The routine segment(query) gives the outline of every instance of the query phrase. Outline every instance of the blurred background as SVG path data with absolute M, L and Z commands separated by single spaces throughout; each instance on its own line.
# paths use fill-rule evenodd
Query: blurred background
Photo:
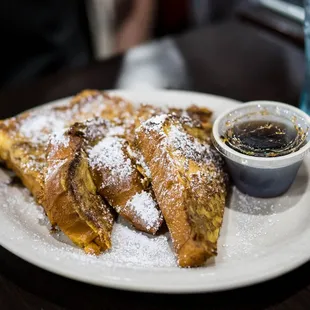
M 202 27 L 206 27 L 232 18 L 236 16 L 286 36 L 297 44 L 302 45 L 303 41 L 302 25 L 304 17 L 303 0 L 152 0 L 9 0 L 0 1 L 0 26 L 2 37 L 1 54 L 0 88 L 6 88 L 34 80 L 69 69 L 83 67 L 95 62 L 104 60 L 156 39 L 177 35 Z M 151 53 L 149 49 L 143 49 L 133 55 L 129 53 L 127 63 Z M 119 86 L 126 86 L 126 76 L 119 82 Z M 162 61 L 162 55 L 158 54 L 155 58 L 157 64 Z M 161 85 L 165 87 L 183 87 L 184 80 L 180 85 Z M 165 42 L 163 48 L 171 49 L 170 43 Z M 171 52 L 171 59 L 178 58 Z M 125 66 L 125 71 L 129 68 Z

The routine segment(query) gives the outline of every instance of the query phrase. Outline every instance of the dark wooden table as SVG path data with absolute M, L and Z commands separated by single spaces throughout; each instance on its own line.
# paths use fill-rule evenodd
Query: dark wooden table
M 76 282 L 44 271 L 18 258 L 4 249 L 0 247 L 0 309 L 107 309 L 149 309 L 310 309 L 310 267 L 309 263 L 290 273 L 268 282 L 241 289 L 212 294 L 184 295 L 162 295 L 135 293 L 102 288 Z M 183 35 L 172 40 L 183 57 L 189 82 L 185 87 L 192 90 L 222 95 L 245 101 L 257 99 L 277 100 L 297 105 L 303 79 L 303 50 L 290 41 L 244 23 L 234 20 L 223 24 L 215 25 Z M 8 117 L 23 110 L 48 101 L 74 94 L 84 88 L 113 89 L 123 69 L 124 56 L 118 56 L 107 61 L 96 63 L 84 68 L 51 76 L 34 83 L 0 91 L 0 118 Z

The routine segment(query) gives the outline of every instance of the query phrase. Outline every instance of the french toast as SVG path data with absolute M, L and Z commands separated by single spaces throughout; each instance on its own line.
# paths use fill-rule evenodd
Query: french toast
M 99 194 L 122 216 L 130 222 L 136 229 L 153 234 L 155 234 L 163 221 L 161 213 L 157 206 L 152 190 L 148 182 L 139 172 L 136 168 L 135 161 L 131 148 L 124 135 L 125 134 L 124 127 L 118 123 L 99 118 L 96 118 L 88 121 L 74 124 L 70 129 L 67 134 L 69 138 L 80 139 L 81 143 L 81 148 L 87 155 L 93 180 Z
M 45 208 L 52 197 L 50 197 L 51 193 L 56 194 L 55 191 L 49 192 L 45 187 L 46 172 L 48 172 L 47 161 L 48 145 L 51 134 L 61 135 L 64 129 L 76 122 L 92 118 L 98 116 L 108 119 L 112 119 L 127 120 L 133 112 L 133 108 L 131 104 L 118 97 L 111 97 L 104 93 L 94 90 L 85 90 L 72 99 L 70 102 L 62 105 L 44 106 L 42 108 L 27 111 L 15 117 L 0 122 L 0 159 L 4 161 L 8 168 L 12 169 L 30 191 L 38 203 Z M 50 219 L 53 225 L 57 224 L 60 229 L 65 229 L 69 238 L 73 241 L 87 248 L 87 242 L 98 238 L 104 240 L 103 232 L 99 226 L 95 231 L 96 223 L 92 217 L 87 222 L 81 214 L 76 214 L 74 218 L 71 213 L 61 221 L 56 222 L 54 217 Z M 85 224 L 77 225 L 77 227 L 83 227 L 80 232 L 81 235 L 79 239 L 85 241 L 77 242 L 77 231 L 72 231 L 72 236 L 68 227 L 75 229 L 73 223 L 78 219 Z M 103 214 L 108 214 L 109 209 L 98 194 L 96 205 L 99 210 L 104 210 Z M 81 173 L 88 170 L 83 166 L 85 161 L 81 154 L 77 171 Z M 98 241 L 99 245 L 103 249 L 109 247 L 109 235 L 107 232 L 106 241 Z M 83 204 L 84 198 L 76 194 L 79 192 L 87 192 L 88 188 L 81 188 L 80 191 L 76 191 L 75 199 L 81 199 L 80 203 Z M 64 197 L 64 194 L 61 199 L 55 201 L 56 207 L 61 209 Z M 85 186 L 90 183 L 80 181 L 81 185 Z M 65 179 L 56 175 L 55 178 L 59 180 Z M 45 211 L 49 215 L 50 207 Z M 74 176 L 78 181 L 78 174 Z M 111 218 L 110 214 L 105 216 Z
M 44 177 L 46 162 L 46 153 L 48 140 L 51 133 L 58 132 L 78 121 L 82 121 L 97 116 L 103 117 L 109 119 L 128 119 L 133 112 L 133 108 L 131 104 L 117 97 L 110 98 L 107 94 L 92 90 L 85 90 L 73 98 L 70 103 L 51 107 L 48 106 L 33 110 L 27 111 L 15 117 L 0 121 L 0 159 L 4 161 L 7 166 L 15 172 L 39 203 L 42 203 L 44 182 Z
M 177 116 L 183 127 L 190 135 L 194 135 L 205 143 L 211 144 L 211 135 L 212 126 L 211 121 L 212 113 L 209 109 L 202 107 L 197 107 L 196 105 L 192 105 L 185 109 L 155 107 L 151 105 L 147 104 L 142 104 L 137 110 L 134 116 L 134 120 L 126 129 L 126 137 L 131 145 L 132 149 L 134 149 L 136 154 L 136 158 L 137 167 L 140 172 L 144 177 L 150 181 L 150 172 L 146 164 L 143 156 L 135 144 L 136 130 L 141 124 L 152 117 L 161 115 L 165 115 L 169 114 L 172 115 Z
M 58 135 L 52 138 L 48 147 L 47 166 L 47 172 L 45 176 L 45 184 L 44 188 L 45 192 L 44 209 L 52 225 L 57 226 L 77 245 L 82 248 L 88 253 L 97 254 L 111 247 L 111 235 L 114 218 L 113 214 L 110 209 L 98 193 L 91 176 L 86 154 L 81 147 L 81 140 L 77 137 L 70 137 L 63 135 Z
M 179 266 L 184 267 L 201 266 L 208 258 L 217 254 L 217 241 L 222 222 L 226 195 L 226 179 L 221 160 L 214 149 L 208 144 L 208 140 L 199 128 L 188 133 L 179 117 L 175 115 L 160 114 L 142 122 L 136 131 L 136 146 L 142 154 L 151 174 L 152 186 L 159 206 L 163 214 L 171 235 Z
M 137 229 L 155 235 L 165 219 L 171 235 L 179 266 L 184 267 L 201 266 L 209 258 L 217 254 L 217 241 L 222 223 L 227 188 L 226 177 L 220 157 L 211 145 L 210 134 L 212 126 L 210 121 L 212 114 L 210 110 L 192 105 L 186 109 L 155 107 L 148 105 L 142 105 L 137 109 L 124 99 L 94 90 L 86 90 L 77 95 L 67 104 L 49 106 L 25 112 L 15 117 L 0 122 L 0 159 L 17 174 L 36 199 L 43 207 L 53 227 L 59 227 L 75 244 L 84 249 L 86 253 L 98 254 L 112 247 L 111 236 L 116 213 L 124 217 Z

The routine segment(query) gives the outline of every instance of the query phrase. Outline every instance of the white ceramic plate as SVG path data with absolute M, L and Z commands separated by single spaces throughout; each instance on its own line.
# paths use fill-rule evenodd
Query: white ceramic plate
M 27 190 L 17 185 L 9 185 L 9 172 L 0 169 L 0 240 L 2 246 L 27 261 L 52 272 L 81 281 L 103 286 L 132 290 L 156 292 L 201 292 L 225 290 L 261 282 L 287 272 L 308 261 L 310 254 L 310 184 L 309 180 L 310 162 L 308 157 L 304 162 L 292 187 L 284 196 L 272 199 L 256 199 L 240 194 L 235 188 L 225 211 L 225 215 L 218 246 L 218 256 L 203 267 L 192 269 L 181 269 L 177 267 L 166 236 L 150 238 L 130 230 L 121 223 L 116 224 L 113 234 L 114 250 L 97 258 L 87 256 L 79 249 L 71 245 L 61 234 L 51 235 L 48 229 L 48 223 L 41 210 L 33 201 Z M 217 114 L 239 103 L 229 99 L 208 95 L 187 92 L 165 91 L 131 92 L 123 91 L 119 94 L 138 103 L 147 102 L 156 105 L 168 104 L 182 108 L 193 103 L 211 108 Z M 69 99 L 64 99 L 56 102 L 64 102 Z

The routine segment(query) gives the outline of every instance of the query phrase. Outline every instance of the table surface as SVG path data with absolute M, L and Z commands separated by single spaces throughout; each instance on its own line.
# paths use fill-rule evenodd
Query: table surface
M 183 67 L 173 71 L 171 79 L 180 80 L 180 73 L 186 74 L 186 83 L 180 83 L 180 88 L 221 95 L 244 101 L 262 99 L 275 100 L 297 105 L 304 75 L 304 61 L 303 50 L 288 40 L 236 20 L 223 23 L 204 28 L 170 39 L 180 59 L 176 63 Z M 268 282 L 236 290 L 212 294 L 182 295 L 162 295 L 135 293 L 97 287 L 60 277 L 38 268 L 24 261 L 0 247 L 0 309 L 114 309 L 193 309 L 310 309 L 310 262 L 290 273 Z M 125 54 L 108 60 L 92 64 L 85 68 L 59 73 L 36 82 L 0 91 L 0 118 L 8 117 L 36 105 L 67 96 L 73 95 L 84 88 L 113 89 L 118 85 L 119 78 L 124 72 L 128 58 Z

